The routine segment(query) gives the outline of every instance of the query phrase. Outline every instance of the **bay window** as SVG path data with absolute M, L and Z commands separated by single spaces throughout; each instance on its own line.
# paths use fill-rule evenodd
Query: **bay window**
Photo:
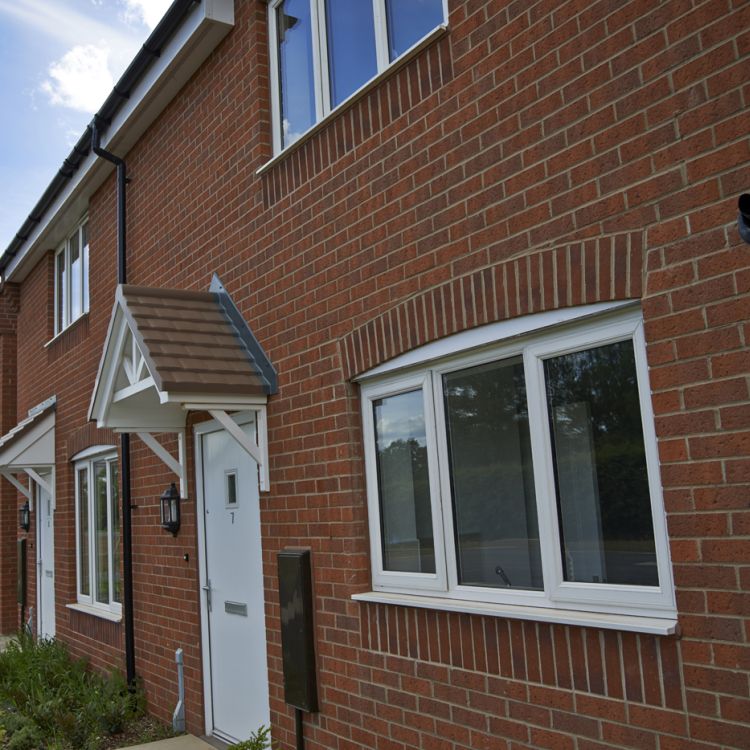
M 498 340 L 478 342 L 474 331 L 439 342 L 440 356 L 432 344 L 384 366 L 362 378 L 363 417 L 374 590 L 459 601 L 511 606 L 632 616 L 674 617 L 675 609 L 640 311 L 629 309 L 592 319 L 517 333 L 517 321 L 492 327 Z M 550 317 L 530 316 L 541 325 Z
M 445 22 L 446 12 L 444 0 L 276 0 L 269 4 L 269 19 L 271 59 L 272 103 L 274 126 L 274 150 L 278 152 L 293 143 L 314 125 Z
M 120 539 L 118 466 L 116 453 L 100 453 L 75 462 L 76 529 L 77 555 L 77 581 L 78 603 L 121 614 Z
M 55 334 L 59 333 L 89 310 L 89 285 L 88 278 L 89 250 L 87 222 L 83 221 L 67 239 L 55 256 Z

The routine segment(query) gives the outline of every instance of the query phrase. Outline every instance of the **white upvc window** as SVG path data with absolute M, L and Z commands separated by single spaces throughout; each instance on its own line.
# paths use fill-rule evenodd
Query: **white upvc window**
M 55 290 L 55 334 L 59 333 L 89 310 L 89 250 L 87 221 L 83 221 L 59 248 L 55 256 Z
M 313 126 L 446 22 L 447 14 L 446 0 L 275 0 L 269 4 L 269 19 L 274 152 L 277 153 L 293 143 Z
M 477 347 L 474 331 L 439 342 L 444 355 L 418 365 L 419 351 L 410 353 L 404 370 L 362 378 L 362 396 L 373 591 L 441 598 L 455 602 L 478 602 L 512 608 L 525 607 L 642 617 L 674 618 L 675 605 L 640 310 L 631 309 L 503 339 L 500 323 L 500 340 Z M 444 354 L 449 343 L 455 353 Z
M 105 610 L 117 615 L 121 615 L 121 536 L 120 532 L 118 468 L 117 453 L 106 452 L 88 456 L 75 462 L 76 538 L 77 597 L 78 603 Z

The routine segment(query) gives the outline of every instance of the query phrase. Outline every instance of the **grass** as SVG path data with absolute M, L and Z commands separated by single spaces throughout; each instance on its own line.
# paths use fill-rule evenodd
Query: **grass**
M 167 728 L 146 716 L 144 695 L 140 689 L 129 691 L 123 677 L 117 672 L 104 676 L 88 670 L 85 662 L 71 657 L 63 644 L 54 640 L 36 640 L 22 633 L 0 656 L 0 749 L 5 750 L 109 750 L 172 736 L 171 728 Z

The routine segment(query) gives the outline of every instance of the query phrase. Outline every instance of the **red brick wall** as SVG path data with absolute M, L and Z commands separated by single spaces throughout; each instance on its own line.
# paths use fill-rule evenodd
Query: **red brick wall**
M 18 530 L 18 510 L 21 505 L 18 493 L 7 480 L 0 480 L 0 633 L 13 633 L 17 627 L 19 612 L 16 595 L 17 567 L 17 555 L 15 543 Z M 16 323 L 19 289 L 15 284 L 6 284 L 0 296 L 0 433 L 5 434 L 17 423 L 16 404 L 16 387 L 17 383 L 16 356 L 17 343 L 16 334 Z
M 279 371 L 280 391 L 269 403 L 271 493 L 261 496 L 272 709 L 275 737 L 293 748 L 293 713 L 282 702 L 275 557 L 281 547 L 304 544 L 313 550 L 321 713 L 305 719 L 307 746 L 314 750 L 499 748 L 711 750 L 750 747 L 748 614 L 748 317 L 748 251 L 736 234 L 736 197 L 748 188 L 750 5 L 737 1 L 450 2 L 449 31 L 262 174 L 255 171 L 271 157 L 265 3 L 238 2 L 236 28 L 128 156 L 129 281 L 203 290 L 217 271 Z M 588 302 L 642 298 L 681 635 L 662 637 L 355 603 L 349 596 L 369 588 L 369 557 L 358 398 L 351 376 L 419 344 L 493 320 Z M 49 295 L 50 265 L 41 264 L 21 286 L 18 413 L 54 392 L 58 395 L 57 561 L 62 604 L 75 598 L 71 478 L 61 437 L 82 428 L 111 308 L 115 278 L 114 183 L 109 179 L 90 203 L 92 314 L 45 350 L 49 321 L 37 302 Z M 136 656 L 154 711 L 168 719 L 175 702 L 174 648 L 185 648 L 189 729 L 203 731 L 194 504 L 186 504 L 187 521 L 176 540 L 159 530 L 156 497 L 172 479 L 157 459 L 133 439 Z M 98 664 L 123 662 L 111 635 L 86 630 L 58 605 L 59 635 L 94 653 Z

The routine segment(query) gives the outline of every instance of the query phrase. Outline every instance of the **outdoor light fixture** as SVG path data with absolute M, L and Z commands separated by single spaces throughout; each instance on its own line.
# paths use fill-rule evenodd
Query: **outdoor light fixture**
M 161 513 L 161 524 L 164 529 L 172 533 L 175 537 L 180 527 L 180 496 L 175 484 L 176 483 L 172 483 L 162 494 L 160 499 Z
M 741 194 L 738 201 L 739 214 L 738 219 L 738 228 L 740 236 L 746 243 L 750 244 L 750 194 Z
M 24 504 L 19 511 L 19 522 L 20 528 L 27 532 L 29 531 L 30 527 L 30 508 L 28 500 Z

